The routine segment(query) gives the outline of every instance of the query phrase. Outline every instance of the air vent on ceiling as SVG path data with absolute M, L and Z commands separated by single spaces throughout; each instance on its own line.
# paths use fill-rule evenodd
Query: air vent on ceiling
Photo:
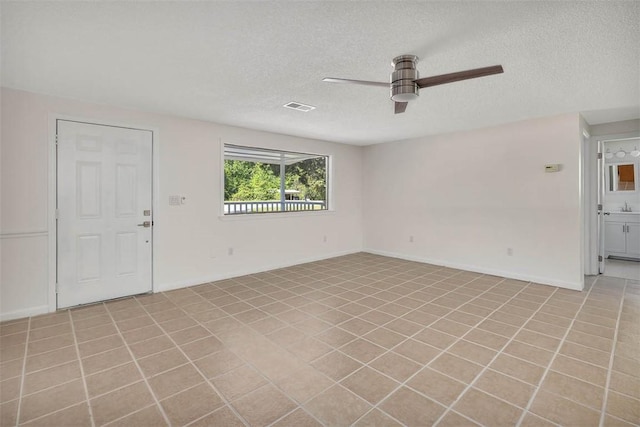
M 293 109 L 298 111 L 307 112 L 312 110 L 316 108 L 316 107 L 299 103 L 297 102 L 290 102 L 284 105 L 285 108 Z

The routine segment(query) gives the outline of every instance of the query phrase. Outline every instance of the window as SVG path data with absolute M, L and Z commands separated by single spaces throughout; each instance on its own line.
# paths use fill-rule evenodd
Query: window
M 315 154 L 280 151 L 224 144 L 224 214 L 229 215 L 328 210 L 328 156 Z

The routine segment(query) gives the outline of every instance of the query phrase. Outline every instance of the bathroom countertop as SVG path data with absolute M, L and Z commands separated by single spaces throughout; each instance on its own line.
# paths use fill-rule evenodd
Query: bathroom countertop
M 615 214 L 632 215 L 639 215 L 640 213 L 640 211 L 625 212 L 621 211 L 605 211 L 606 213 Z

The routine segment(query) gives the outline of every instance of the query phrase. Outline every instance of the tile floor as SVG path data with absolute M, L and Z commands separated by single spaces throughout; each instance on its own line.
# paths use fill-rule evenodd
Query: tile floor
M 617 259 L 610 259 L 605 259 L 605 264 L 604 275 L 611 277 L 623 278 L 635 280 L 640 280 L 640 261 L 621 260 Z
M 586 291 L 579 292 L 361 253 L 159 294 L 134 297 L 1 324 L 0 377 L 0 425 L 95 426 L 109 425 L 278 426 L 455 426 L 640 425 L 640 284 L 636 281 L 603 277 L 589 279 Z

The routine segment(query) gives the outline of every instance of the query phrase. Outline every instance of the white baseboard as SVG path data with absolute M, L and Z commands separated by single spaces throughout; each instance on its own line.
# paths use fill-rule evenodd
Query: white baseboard
M 361 248 L 356 250 L 344 251 L 321 255 L 307 258 L 297 259 L 285 262 L 262 266 L 258 268 L 248 268 L 241 270 L 234 271 L 230 273 L 218 274 L 196 278 L 191 278 L 169 283 L 162 283 L 154 286 L 154 292 L 161 292 L 183 288 L 210 282 L 222 280 L 243 276 L 251 274 L 255 274 L 276 269 L 289 267 L 310 262 L 313 262 L 362 252 Z
M 582 291 L 584 287 L 584 282 L 569 282 L 546 277 L 533 276 L 510 271 L 499 270 L 473 265 L 463 264 L 441 260 L 432 259 L 397 253 L 364 248 L 363 252 L 395 258 L 424 263 L 440 266 L 503 277 L 518 280 L 553 286 L 578 291 Z
M 157 284 L 154 288 L 154 292 L 160 292 L 183 288 L 200 284 L 268 271 L 331 258 L 363 252 L 384 256 L 469 271 L 542 284 L 579 291 L 583 289 L 585 283 L 577 282 L 568 282 L 546 277 L 533 276 L 514 272 L 492 269 L 474 265 L 463 264 L 391 252 L 365 248 L 354 250 L 338 252 L 306 258 L 292 260 L 285 262 L 262 266 L 258 268 L 249 268 L 224 274 L 217 274 L 195 278 L 186 279 L 171 283 Z M 43 305 L 4 313 L 0 313 L 0 321 L 5 321 L 50 313 L 49 305 Z
M 252 269 L 248 268 L 230 273 L 213 275 L 196 278 L 190 278 L 171 283 L 155 284 L 153 292 L 160 292 L 183 288 L 210 282 L 248 275 L 276 269 L 289 267 L 310 262 L 318 261 L 361 252 L 360 248 L 355 250 L 345 251 L 326 254 L 314 257 L 298 259 Z M 5 321 L 28 317 L 53 312 L 47 304 L 42 306 L 32 307 L 20 310 L 3 313 L 0 313 L 0 321 Z
M 29 307 L 30 308 L 20 310 L 3 313 L 0 313 L 0 321 L 5 321 L 23 318 L 38 315 L 50 313 L 48 305 L 41 305 L 43 306 Z

